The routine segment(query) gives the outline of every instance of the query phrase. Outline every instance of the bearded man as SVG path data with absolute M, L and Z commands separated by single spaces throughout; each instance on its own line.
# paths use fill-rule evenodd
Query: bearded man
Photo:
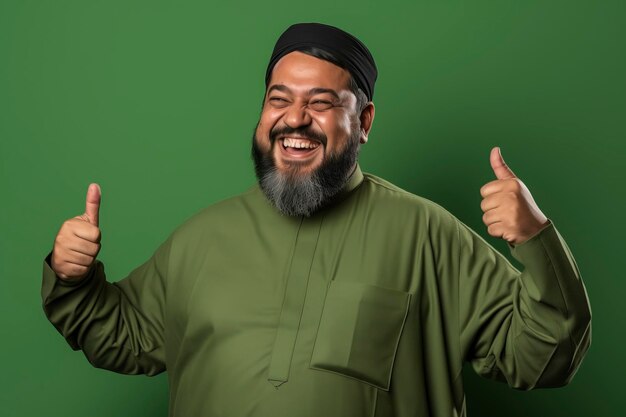
M 464 416 L 466 412 L 461 370 L 468 360 L 478 374 L 523 390 L 567 385 L 579 367 L 591 341 L 591 313 L 586 291 L 571 253 L 552 221 L 541 212 L 525 185 L 504 162 L 498 148 L 491 150 L 490 160 L 496 179 L 481 187 L 483 218 L 489 234 L 506 240 L 513 256 L 525 266 L 521 273 L 481 237 L 440 206 L 359 169 L 359 147 L 366 143 L 374 118 L 373 94 L 377 71 L 372 55 L 361 41 L 336 27 L 315 23 L 291 25 L 278 40 L 266 71 L 266 89 L 261 116 L 253 134 L 252 151 L 258 182 L 246 192 L 205 208 L 176 229 L 148 260 L 119 282 L 109 283 L 97 254 L 100 248 L 99 209 L 101 193 L 98 184 L 89 186 L 85 213 L 64 222 L 44 263 L 42 296 L 45 313 L 74 350 L 81 349 L 93 365 L 119 373 L 154 375 L 167 370 L 170 390 L 169 416 L 263 417 Z

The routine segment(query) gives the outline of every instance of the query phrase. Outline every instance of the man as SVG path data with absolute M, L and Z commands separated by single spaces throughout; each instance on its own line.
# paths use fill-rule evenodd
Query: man
M 539 210 L 527 188 L 504 163 L 498 148 L 492 149 L 490 159 L 496 178 L 481 188 L 483 219 L 491 236 L 505 238 L 513 255 L 525 266 L 522 273 L 474 232 L 439 205 L 409 193 L 373 175 L 362 173 L 357 161 L 358 149 L 366 142 L 374 117 L 373 92 L 377 71 L 372 56 L 360 40 L 334 27 L 318 24 L 296 24 L 280 36 L 268 66 L 262 114 L 253 135 L 252 152 L 259 183 L 244 193 L 206 208 L 177 228 L 146 262 L 116 284 L 106 282 L 103 263 L 95 259 L 100 248 L 98 221 L 100 190 L 94 183 L 88 188 L 86 212 L 64 223 L 44 264 L 42 294 L 45 313 L 74 349 L 81 349 L 93 365 L 123 373 L 153 375 L 168 370 L 170 390 L 170 416 L 356 416 L 464 416 L 466 412 L 461 372 L 464 361 L 470 361 L 479 375 L 505 382 L 517 389 L 564 386 L 571 380 L 589 347 L 591 314 L 586 292 L 571 253 L 552 222 Z

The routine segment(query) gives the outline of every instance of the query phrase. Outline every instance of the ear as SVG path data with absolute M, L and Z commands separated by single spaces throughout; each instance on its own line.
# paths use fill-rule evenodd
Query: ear
M 363 144 L 367 143 L 369 133 L 371 129 L 373 123 L 375 112 L 375 108 L 373 102 L 369 102 L 364 108 L 361 113 L 359 117 L 361 125 L 360 139 L 360 143 Z

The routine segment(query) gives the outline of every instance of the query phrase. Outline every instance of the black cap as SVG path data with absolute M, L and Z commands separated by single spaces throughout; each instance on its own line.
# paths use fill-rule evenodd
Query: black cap
M 338 28 L 320 23 L 299 23 L 291 26 L 281 35 L 277 41 L 267 68 L 265 82 L 267 88 L 270 80 L 272 71 L 275 65 L 282 57 L 291 52 L 300 50 L 306 47 L 314 46 L 331 53 L 336 57 L 341 65 L 350 72 L 357 84 L 367 96 L 369 101 L 373 100 L 374 87 L 377 76 L 377 69 L 373 57 L 365 45 L 354 36 Z

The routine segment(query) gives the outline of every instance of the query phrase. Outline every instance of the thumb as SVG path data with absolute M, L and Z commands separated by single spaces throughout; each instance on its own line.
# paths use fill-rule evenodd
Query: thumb
M 88 220 L 92 225 L 98 226 L 99 218 L 99 209 L 101 198 L 101 191 L 99 185 L 95 183 L 91 183 L 89 187 L 87 192 L 86 201 L 86 207 L 85 214 L 88 218 Z
M 497 178 L 500 179 L 516 178 L 516 176 L 513 172 L 507 165 L 502 157 L 501 152 L 499 147 L 495 147 L 491 150 L 490 157 L 490 163 L 493 170 Z

